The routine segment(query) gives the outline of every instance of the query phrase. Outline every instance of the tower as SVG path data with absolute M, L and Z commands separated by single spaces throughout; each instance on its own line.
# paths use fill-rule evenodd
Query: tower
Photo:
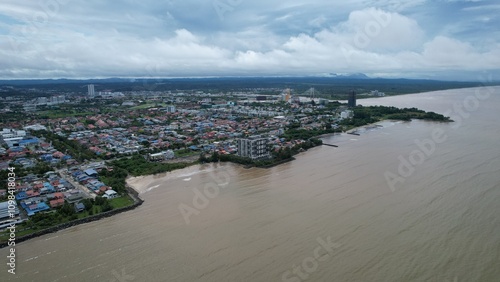
M 355 91 L 353 91 L 349 93 L 348 102 L 348 107 L 356 107 L 356 95 Z
M 89 84 L 88 87 L 88 95 L 91 99 L 92 98 L 95 96 L 94 86 L 93 84 Z

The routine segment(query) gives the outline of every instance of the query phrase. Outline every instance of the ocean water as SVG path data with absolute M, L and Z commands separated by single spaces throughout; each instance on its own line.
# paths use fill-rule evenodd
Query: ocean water
M 327 137 L 323 141 L 340 147 L 317 147 L 297 156 L 297 160 L 269 169 L 247 169 L 231 164 L 214 164 L 197 166 L 166 174 L 146 177 L 134 181 L 144 187 L 141 196 L 146 202 L 138 209 L 105 219 L 43 236 L 17 245 L 17 275 L 8 275 L 5 263 L 0 274 L 0 281 L 310 281 L 500 281 L 500 87 L 442 91 L 357 101 L 363 105 L 391 105 L 401 107 L 415 107 L 451 115 L 455 123 L 441 123 L 420 121 L 402 122 L 383 121 L 380 127 L 360 130 L 360 136 L 344 134 Z M 2 248 L 0 255 L 6 260 L 7 250 Z

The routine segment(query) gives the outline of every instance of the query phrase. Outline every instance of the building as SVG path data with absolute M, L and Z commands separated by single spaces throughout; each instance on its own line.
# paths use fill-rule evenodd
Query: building
M 89 98 L 93 98 L 95 97 L 95 93 L 94 86 L 93 84 L 89 84 L 88 87 L 88 94 Z
M 124 101 L 122 104 L 122 106 L 137 106 L 135 105 L 137 104 L 132 101 Z
M 290 101 L 291 97 L 291 91 L 288 87 L 287 89 L 285 89 L 281 95 L 281 101 L 288 102 Z
M 348 107 L 356 107 L 356 93 L 357 92 L 353 91 L 349 94 L 348 101 Z
M 81 212 L 85 210 L 85 205 L 82 203 L 75 203 L 74 206 L 75 212 L 77 213 Z
M 340 118 L 341 120 L 349 118 L 352 118 L 354 116 L 353 111 L 349 110 L 345 110 L 340 113 Z
M 46 130 L 48 129 L 44 126 L 39 124 L 35 124 L 35 125 L 26 126 L 22 129 L 26 130 L 30 130 L 37 131 L 42 130 Z
M 105 198 L 109 199 L 113 199 L 119 197 L 119 195 L 116 191 L 112 190 L 107 190 L 103 196 Z
M 53 96 L 48 99 L 47 104 L 48 105 L 54 105 L 61 104 L 66 102 L 65 96 L 63 95 L 59 95 L 57 96 Z
M 160 161 L 165 160 L 172 159 L 175 157 L 175 153 L 171 150 L 167 150 L 159 153 L 153 154 L 149 154 L 149 160 L 154 161 Z
M 13 140 L 19 140 L 23 139 L 26 135 L 26 131 L 22 130 L 17 130 L 6 128 L 4 128 L 0 133 L 0 135 L 3 139 L 4 141 Z
M 326 99 L 320 98 L 318 102 L 319 105 L 323 105 L 324 106 L 328 105 L 330 101 Z
M 385 93 L 383 92 L 379 92 L 378 90 L 374 90 L 369 93 L 373 96 L 380 97 L 384 97 L 385 95 Z
M 0 205 L 0 220 L 6 219 L 10 218 L 10 212 L 13 212 L 15 216 L 19 215 L 19 210 L 17 204 L 15 201 L 13 206 L 10 206 L 15 208 L 13 210 L 9 210 L 9 202 L 1 202 Z
M 85 174 L 91 177 L 97 177 L 98 174 L 96 170 L 92 169 L 87 169 L 83 172 L 85 172 Z
M 176 111 L 176 107 L 172 105 L 169 105 L 164 108 L 166 108 L 166 112 L 169 113 L 175 113 Z
M 255 135 L 247 138 L 243 138 L 238 140 L 238 155 L 242 157 L 247 157 L 253 160 L 266 159 L 270 158 L 268 143 L 268 139 L 263 137 L 259 135 Z

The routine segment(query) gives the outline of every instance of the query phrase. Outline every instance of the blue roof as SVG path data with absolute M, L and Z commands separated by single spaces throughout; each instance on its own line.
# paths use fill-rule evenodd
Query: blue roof
M 98 174 L 96 170 L 92 169 L 89 169 L 85 170 L 85 173 L 88 175 L 96 175 Z
M 50 208 L 48 205 L 42 202 L 41 203 L 35 204 L 33 209 L 32 209 L 24 203 L 21 203 L 22 206 L 26 211 L 29 217 L 41 211 L 49 210 Z
M 33 138 L 31 139 L 24 139 L 19 141 L 19 144 L 26 144 L 35 143 L 39 143 L 39 140 L 37 138 Z
M 15 197 L 17 199 L 15 200 L 20 200 L 28 198 L 27 194 L 25 193 L 27 192 L 22 191 L 20 192 L 18 192 Z
M 78 177 L 77 175 L 77 180 L 81 182 L 82 181 L 89 179 L 90 179 L 92 178 L 86 175 L 79 175 Z
M 42 155 L 41 158 L 43 161 L 51 161 L 53 159 L 52 155 Z

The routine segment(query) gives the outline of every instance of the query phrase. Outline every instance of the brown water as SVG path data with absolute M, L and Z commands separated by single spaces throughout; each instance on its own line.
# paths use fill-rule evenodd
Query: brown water
M 132 180 L 142 190 L 145 203 L 136 210 L 34 239 L 17 245 L 18 264 L 16 276 L 9 275 L 3 262 L 0 281 L 309 281 L 500 281 L 500 93 L 500 88 L 494 88 L 495 93 L 464 112 L 468 117 L 451 124 L 418 121 L 406 122 L 382 122 L 383 127 L 364 131 L 360 136 L 344 135 L 325 138 L 326 143 L 337 144 L 340 148 L 318 147 L 298 156 L 297 160 L 269 169 L 246 169 L 230 164 L 216 164 L 193 167 L 165 175 Z M 376 104 L 414 107 L 445 113 L 456 102 L 472 102 L 476 89 L 463 89 L 359 101 L 363 105 Z M 431 139 L 435 129 L 441 129 L 447 140 L 436 145 L 434 152 L 414 167 L 414 172 L 390 189 L 384 175 L 389 171 L 398 176 L 399 155 L 408 161 L 411 154 L 415 162 L 419 149 L 414 140 Z M 197 214 L 190 216 L 188 225 L 178 208 L 181 203 L 193 207 L 194 189 L 204 192 L 214 198 L 199 202 Z M 320 240 L 333 242 L 331 249 L 320 248 Z M 6 249 L 1 249 L 0 254 L 5 261 Z

